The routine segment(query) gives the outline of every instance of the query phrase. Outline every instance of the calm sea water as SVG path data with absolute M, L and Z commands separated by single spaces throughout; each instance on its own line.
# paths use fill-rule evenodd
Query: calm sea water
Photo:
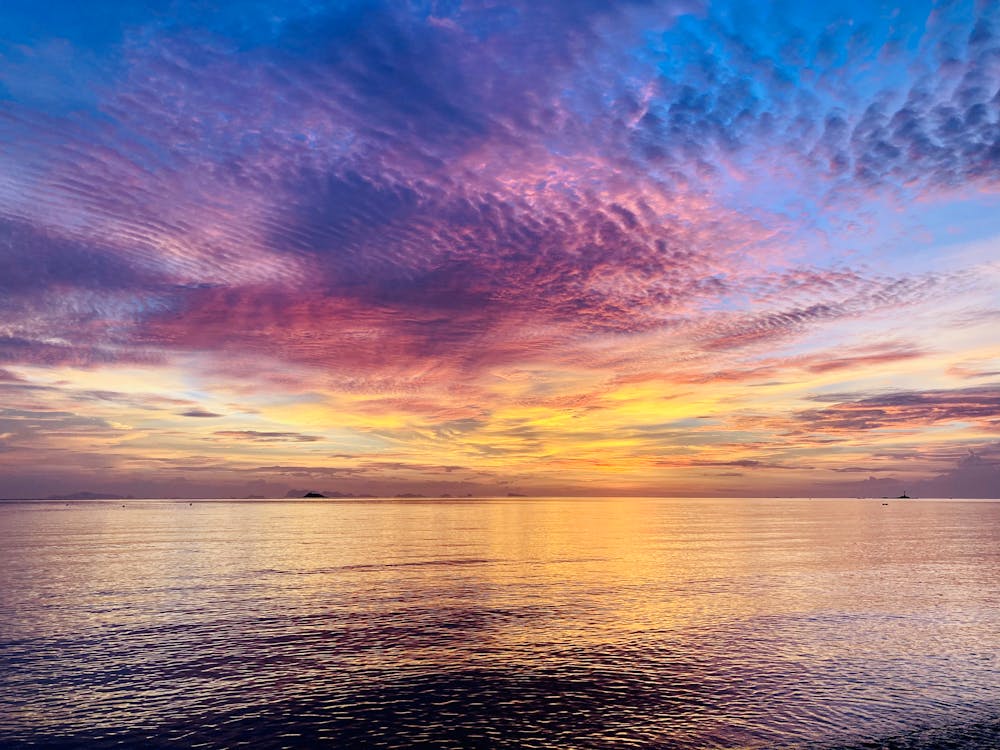
M 1000 747 L 1000 502 L 616 499 L 598 500 L 503 499 L 466 501 L 155 501 L 0 504 L 0 746 L 295 747 L 571 748 L 848 747 L 885 748 Z

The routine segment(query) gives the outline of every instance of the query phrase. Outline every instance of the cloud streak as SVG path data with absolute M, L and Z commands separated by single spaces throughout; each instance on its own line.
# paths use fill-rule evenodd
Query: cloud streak
M 919 392 L 911 391 L 852 398 L 851 394 L 832 394 L 815 400 L 835 402 L 828 407 L 800 412 L 797 417 L 803 428 L 813 432 L 833 432 L 867 430 L 901 427 L 920 427 L 945 422 L 971 422 L 980 423 L 990 430 L 1000 430 L 1000 385 L 983 386 L 944 391 L 938 390 Z

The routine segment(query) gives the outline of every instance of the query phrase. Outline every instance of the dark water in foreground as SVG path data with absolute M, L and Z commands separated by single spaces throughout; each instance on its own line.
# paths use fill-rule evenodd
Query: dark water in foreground
M 0 504 L 0 746 L 195 747 L 563 747 L 744 747 L 1000 748 L 1000 502 L 740 500 L 507 500 L 484 501 L 170 502 Z

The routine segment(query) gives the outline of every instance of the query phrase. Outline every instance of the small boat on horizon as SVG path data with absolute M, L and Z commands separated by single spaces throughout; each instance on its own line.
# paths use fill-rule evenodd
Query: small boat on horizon
M 905 490 L 904 491 L 897 499 L 911 499 L 907 494 Z

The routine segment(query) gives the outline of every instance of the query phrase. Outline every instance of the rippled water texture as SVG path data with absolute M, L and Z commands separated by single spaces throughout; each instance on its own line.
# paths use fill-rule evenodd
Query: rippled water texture
M 399 747 L 860 747 L 883 748 L 1000 747 L 1000 503 L 924 501 L 691 500 L 512 500 L 460 501 L 233 502 L 9 503 L 0 505 L 0 745 L 233 747 L 330 746 Z

